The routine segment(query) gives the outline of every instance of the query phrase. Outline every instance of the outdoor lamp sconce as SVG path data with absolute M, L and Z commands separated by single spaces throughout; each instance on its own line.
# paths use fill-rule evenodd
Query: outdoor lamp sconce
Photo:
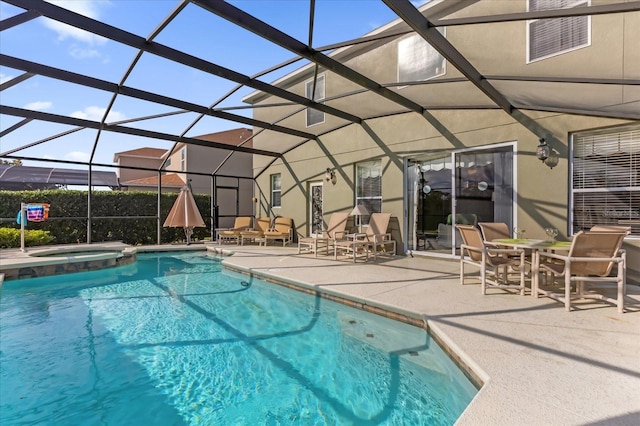
M 540 138 L 539 140 L 540 144 L 537 146 L 536 153 L 537 158 L 543 162 L 543 163 L 549 158 L 550 154 L 551 151 L 549 146 L 544 138 Z
M 540 144 L 537 146 L 536 153 L 537 158 L 539 159 L 552 170 L 559 162 L 558 153 L 556 150 L 551 148 L 546 142 L 545 138 L 539 138 Z
M 334 171 L 330 168 L 327 168 L 326 171 L 325 176 L 324 178 L 326 182 L 330 182 L 335 185 L 336 181 L 336 175 Z

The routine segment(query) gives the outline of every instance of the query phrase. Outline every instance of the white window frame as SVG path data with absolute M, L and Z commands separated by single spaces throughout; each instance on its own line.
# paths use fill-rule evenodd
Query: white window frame
M 305 83 L 305 96 L 314 101 L 320 103 L 326 98 L 326 79 L 324 74 L 317 76 L 315 91 L 315 96 L 312 96 L 311 90 L 313 90 L 314 80 L 312 79 L 306 82 Z M 325 122 L 325 113 L 312 108 L 307 108 L 305 113 L 306 121 L 306 127 L 311 127 Z M 311 118 L 315 118 L 312 123 Z M 318 83 L 322 80 L 322 84 Z
M 181 160 L 180 167 L 181 167 L 180 171 L 183 172 L 185 171 L 186 167 L 186 148 L 182 148 L 181 151 Z
M 426 81 L 446 74 L 446 59 L 438 52 L 425 40 L 419 35 L 411 35 L 398 41 L 397 50 L 397 81 L 400 83 L 414 81 Z M 403 76 L 401 70 L 402 66 L 413 68 L 411 71 L 415 73 L 425 73 L 430 69 L 423 66 L 416 60 L 420 56 L 423 62 L 438 62 L 442 65 L 435 68 L 434 73 L 427 75 L 423 75 L 410 79 Z M 444 29 L 438 29 L 444 36 L 445 34 Z M 437 55 L 435 61 L 430 55 Z
M 631 203 L 640 198 L 640 166 L 632 163 L 640 150 L 640 125 L 635 125 L 621 126 L 598 130 L 579 132 L 570 135 L 570 163 L 569 204 L 568 214 L 570 234 L 574 234 L 577 227 L 583 228 L 595 225 L 610 225 L 630 226 L 637 231 L 631 234 L 631 238 L 640 237 L 637 232 L 638 227 L 637 223 L 640 219 L 640 205 Z M 574 212 L 578 205 L 576 198 L 582 194 L 600 194 L 604 199 L 593 201 L 593 215 L 589 208 L 589 214 L 583 213 L 583 224 L 575 223 L 576 216 Z M 578 166 L 576 157 L 587 148 L 594 157 L 614 154 L 618 156 L 612 162 L 600 160 L 598 164 Z M 620 197 L 616 198 L 611 208 L 607 208 L 607 195 L 617 193 L 629 193 L 628 206 L 620 205 Z M 582 183 L 574 179 L 581 169 L 585 173 L 598 173 L 604 183 L 600 185 L 593 179 L 586 176 L 582 178 Z M 598 216 L 598 210 L 602 210 L 602 216 Z M 627 169 L 629 173 L 628 180 L 625 176 Z M 635 180 L 631 173 L 636 173 Z M 621 166 L 624 170 L 620 173 Z M 624 161 L 628 159 L 630 164 Z M 619 152 L 624 154 L 615 154 Z
M 537 19 L 533 20 L 528 20 L 526 26 L 526 64 L 532 63 L 560 55 L 591 46 L 591 15 L 587 16 L 587 40 L 585 44 L 575 46 L 542 56 L 531 59 L 531 28 L 532 24 L 540 20 Z M 566 0 L 572 2 L 570 5 L 566 6 L 567 9 L 583 6 L 591 6 L 591 0 Z M 527 11 L 532 11 L 531 6 L 531 0 L 526 0 Z M 570 18 L 554 18 L 557 19 L 572 19 L 585 18 L 583 17 L 574 17 Z
M 365 201 L 364 205 L 366 206 L 370 213 L 382 212 L 382 163 L 381 159 L 369 161 L 355 164 L 355 189 L 354 193 L 355 197 L 355 207 Z M 370 176 L 375 174 L 375 177 L 380 177 L 379 194 L 360 194 L 359 189 L 363 186 L 358 181 L 361 176 Z M 379 200 L 380 210 L 372 211 L 369 206 L 368 200 Z M 363 224 L 368 224 L 369 216 L 363 216 L 361 219 Z M 361 173 L 360 172 L 361 169 L 368 169 Z
M 270 174 L 270 190 L 271 196 L 270 200 L 271 204 L 271 208 L 280 208 L 282 203 L 281 196 L 282 196 L 281 183 L 281 173 Z M 276 198 L 275 194 L 278 194 L 277 201 L 276 205 Z M 276 186 L 276 180 L 278 184 L 276 188 Z

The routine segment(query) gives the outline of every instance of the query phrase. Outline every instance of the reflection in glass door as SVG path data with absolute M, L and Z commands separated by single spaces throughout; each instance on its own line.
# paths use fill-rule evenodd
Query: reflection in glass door
M 323 227 L 323 186 L 321 182 L 310 183 L 309 227 L 309 236 L 317 236 L 322 234 Z
M 513 146 L 510 144 L 491 148 L 453 153 L 439 158 L 420 158 L 408 160 L 407 169 L 407 249 L 413 251 L 428 251 L 455 254 L 461 243 L 460 233 L 454 232 L 456 224 L 471 224 L 475 225 L 479 222 L 505 222 L 511 230 L 513 223 Z
M 451 155 L 444 157 L 434 158 L 427 160 L 409 160 L 407 186 L 408 192 L 407 196 L 408 204 L 408 249 L 413 251 L 432 250 L 443 250 L 450 249 L 450 237 L 445 237 L 442 233 L 446 231 L 444 226 L 451 211 L 452 178 Z
M 455 184 L 453 194 L 453 224 L 471 224 L 475 225 L 479 222 L 505 222 L 510 230 L 513 226 L 513 149 L 511 145 L 498 148 L 460 152 L 455 154 Z M 460 247 L 461 239 L 459 233 L 454 233 L 453 247 Z

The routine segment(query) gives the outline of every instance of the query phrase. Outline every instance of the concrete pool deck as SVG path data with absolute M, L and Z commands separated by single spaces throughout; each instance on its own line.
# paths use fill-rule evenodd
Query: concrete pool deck
M 613 305 L 591 301 L 579 302 L 577 311 L 565 312 L 562 304 L 547 298 L 536 298 L 492 290 L 482 297 L 479 284 L 460 285 L 458 261 L 426 257 L 407 257 L 381 258 L 376 262 L 354 264 L 350 261 L 335 261 L 332 256 L 297 255 L 297 247 L 267 247 L 206 244 L 209 250 L 234 254 L 224 259 L 225 266 L 283 282 L 293 282 L 344 298 L 421 318 L 467 362 L 486 383 L 458 421 L 457 425 L 640 425 L 640 287 L 630 285 L 625 303 L 628 312 L 619 315 Z M 17 265 L 30 262 L 29 257 L 19 251 L 1 250 L 0 265 Z M 168 245 L 137 248 L 141 251 L 159 250 L 204 249 L 204 245 Z

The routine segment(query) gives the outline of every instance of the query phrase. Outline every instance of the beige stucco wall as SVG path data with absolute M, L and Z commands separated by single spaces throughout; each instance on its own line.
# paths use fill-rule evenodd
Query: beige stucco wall
M 257 180 L 257 191 L 260 197 L 259 213 L 269 212 L 269 175 L 275 173 L 282 173 L 282 207 L 270 213 L 293 217 L 298 233 L 307 235 L 309 182 L 321 181 L 327 166 L 336 170 L 337 184 L 324 182 L 324 214 L 354 208 L 354 163 L 378 158 L 382 160 L 383 211 L 391 213 L 396 219 L 394 233 L 400 252 L 404 244 L 404 160 L 418 153 L 443 152 L 502 143 L 516 143 L 517 224 L 527 230 L 527 237 L 544 238 L 544 227 L 557 227 L 565 239 L 568 232 L 568 146 L 570 133 L 623 124 L 630 121 L 545 112 L 515 111 L 512 116 L 501 110 L 432 110 L 423 117 L 415 112 L 368 120 L 363 125 L 355 124 L 331 132 L 288 153 L 282 161 L 277 161 Z M 637 77 L 640 72 L 640 49 L 632 48 L 640 38 L 640 12 L 628 15 L 593 16 L 592 21 L 592 43 L 590 47 L 530 64 L 526 64 L 526 26 L 522 21 L 491 26 L 456 27 L 448 29 L 447 38 L 472 61 L 481 55 L 493 58 L 492 65 L 505 63 L 505 69 L 491 67 L 493 74 L 548 75 L 582 77 L 606 76 L 610 78 Z M 393 42 L 350 60 L 348 65 L 378 82 L 396 82 L 397 42 Z M 523 11 L 526 3 L 522 2 L 480 2 L 465 12 L 479 15 Z M 318 134 L 336 127 L 344 121 L 328 115 L 325 123 L 306 129 L 304 111 L 278 123 Z M 628 268 L 630 280 L 640 282 L 640 240 L 629 239 L 624 243 L 629 255 Z M 545 137 L 559 157 L 559 164 L 551 170 L 534 156 L 539 137 Z M 326 73 L 326 97 L 358 88 L 355 84 L 333 74 Z M 253 117 L 272 123 L 293 109 L 285 107 L 277 109 L 256 109 Z M 462 97 L 478 90 L 468 84 L 462 84 L 457 91 L 444 92 L 433 91 L 434 97 Z M 265 149 L 281 136 L 265 132 L 254 137 L 254 146 Z M 356 105 L 364 112 L 376 109 L 374 101 L 389 102 L 372 94 Z M 616 103 L 640 99 L 637 94 L 625 89 L 616 94 Z M 398 90 L 405 96 L 422 98 L 424 88 L 406 87 Z M 287 89 L 304 96 L 304 78 L 297 78 L 295 84 Z M 353 108 L 354 98 L 330 103 L 337 108 Z M 260 172 L 269 159 L 254 157 L 254 171 Z M 448 65 L 445 78 L 460 76 L 458 71 Z M 555 99 L 551 88 L 548 97 L 555 102 L 571 102 L 560 95 Z M 603 64 L 602 57 L 614 58 L 614 63 Z M 484 95 L 473 95 L 481 102 Z M 589 96 L 588 84 L 584 96 Z
M 161 164 L 162 160 L 152 158 L 144 157 L 120 156 L 118 164 L 121 166 L 138 167 L 153 169 L 157 169 Z M 117 174 L 121 182 L 125 182 L 133 180 L 140 179 L 156 175 L 153 171 L 119 168 L 117 169 Z
M 195 145 L 185 145 L 185 159 L 188 170 L 197 173 L 211 173 L 216 172 L 217 175 L 238 176 L 253 178 L 252 167 L 252 154 L 236 152 L 227 159 L 229 151 Z M 218 177 L 216 183 L 218 187 L 216 203 L 218 207 L 219 221 L 219 227 L 232 227 L 237 207 L 238 215 L 243 216 L 253 216 L 253 180 L 243 179 L 238 180 L 234 178 Z M 212 181 L 211 176 L 182 173 L 177 173 L 186 182 L 191 178 L 191 186 L 194 193 L 211 195 Z M 166 169 L 181 172 L 181 147 L 170 156 L 171 164 Z M 238 187 L 237 200 L 235 190 L 220 188 L 221 187 Z M 218 166 L 227 158 L 222 168 Z

